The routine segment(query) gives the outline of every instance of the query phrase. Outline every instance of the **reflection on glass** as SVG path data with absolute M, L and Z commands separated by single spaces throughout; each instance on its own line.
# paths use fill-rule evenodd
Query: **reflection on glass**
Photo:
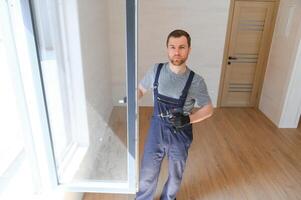
M 120 99 L 126 96 L 126 78 L 125 17 L 125 1 L 121 0 L 86 1 L 81 0 L 68 4 L 64 2 L 59 5 L 53 1 L 41 4 L 36 0 L 34 4 L 36 27 L 39 38 L 39 51 L 41 59 L 41 65 L 48 108 L 55 159 L 60 183 L 88 180 L 127 181 L 127 108 L 126 103 L 120 103 Z

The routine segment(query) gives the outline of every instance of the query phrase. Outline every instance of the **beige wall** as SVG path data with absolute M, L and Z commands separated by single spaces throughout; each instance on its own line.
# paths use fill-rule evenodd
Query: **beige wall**
M 113 105 L 120 105 L 117 101 L 126 96 L 126 1 L 122 0 L 109 0 L 108 6 L 109 14 L 108 13 L 109 21 L 109 36 L 108 38 L 110 43 L 110 47 L 109 51 L 110 53 L 109 57 L 110 61 L 110 67 L 112 71 L 112 85 Z
M 224 1 L 215 0 L 211 1 L 199 0 L 190 0 L 186 2 L 179 0 L 167 0 L 169 1 L 155 0 L 151 1 L 145 0 L 139 0 L 138 5 L 138 79 L 139 82 L 148 69 L 155 63 L 167 61 L 165 43 L 166 37 L 169 32 L 177 28 L 181 28 L 186 30 L 191 34 L 192 40 L 192 51 L 188 63 L 189 67 L 204 77 L 207 83 L 210 95 L 215 105 L 217 101 L 218 90 L 221 68 L 224 46 L 230 0 Z M 118 105 L 117 101 L 125 95 L 126 88 L 125 75 L 126 54 L 125 53 L 125 5 L 118 0 L 109 1 L 109 28 L 110 32 L 109 36 L 110 46 L 110 65 L 112 70 L 113 104 Z M 140 101 L 140 105 L 148 106 L 152 106 L 152 97 L 150 92 Z
M 214 104 L 217 102 L 218 89 L 222 62 L 228 15 L 230 0 L 221 1 L 219 0 L 191 0 L 187 1 L 177 0 L 154 0 L 150 1 L 146 0 L 139 0 L 138 34 L 139 38 L 138 57 L 138 79 L 140 80 L 149 68 L 155 63 L 167 61 L 165 41 L 168 33 L 175 29 L 181 28 L 187 30 L 190 34 L 192 38 L 192 51 L 188 63 L 189 67 L 197 73 L 204 77 L 206 81 L 210 95 Z M 140 105 L 152 105 L 152 97 L 150 93 L 140 101 Z
M 293 71 L 294 71 L 301 66 L 296 65 L 298 58 L 297 54 L 301 36 L 301 0 L 281 0 L 280 4 L 275 27 L 268 63 L 259 107 L 262 112 L 278 126 L 281 126 L 280 123 L 282 116 L 285 111 L 285 106 L 288 96 L 288 91 L 296 86 L 289 83 L 293 80 Z M 295 110 L 297 110 L 299 102 L 295 102 Z

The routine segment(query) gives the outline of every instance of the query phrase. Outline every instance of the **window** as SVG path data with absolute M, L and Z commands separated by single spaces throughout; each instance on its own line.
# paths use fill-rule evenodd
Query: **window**
M 0 120 L 0 199 L 16 199 L 32 197 L 33 193 L 38 190 L 38 182 L 33 182 L 37 177 L 36 168 L 36 164 L 34 161 L 34 156 L 26 107 L 25 102 L 24 93 L 21 80 L 20 71 L 20 60 L 18 56 L 12 23 L 12 16 L 9 14 L 15 5 L 10 4 L 6 1 L 0 1 L 0 67 Z M 18 188 L 18 192 L 16 194 L 16 188 Z
M 58 4 L 54 1 L 47 1 L 42 4 L 38 1 L 28 1 L 12 0 L 10 1 L 1 1 L 1 14 L 5 16 L 8 33 L 12 42 L 9 46 L 14 47 L 13 58 L 8 58 L 6 62 L 16 61 L 15 66 L 15 71 L 11 72 L 14 76 L 12 85 L 7 84 L 1 93 L 5 94 L 14 87 L 11 98 L 17 99 L 21 111 L 22 133 L 24 139 L 18 144 L 16 138 L 20 138 L 17 134 L 5 139 L 15 145 L 16 156 L 12 154 L 10 160 L 22 160 L 22 155 L 28 166 L 29 171 L 21 173 L 29 176 L 22 180 L 33 182 L 31 191 L 37 192 L 41 191 L 39 187 L 49 187 L 53 184 L 77 192 L 103 192 L 136 193 L 136 160 L 137 156 L 136 123 L 137 111 L 136 100 L 135 29 L 135 1 L 101 1 L 96 5 L 90 5 L 76 1 Z M 87 25 L 97 18 L 102 20 L 98 27 L 93 27 L 93 34 Z M 13 113 L 8 104 L 15 108 L 13 101 L 7 100 L 1 105 Z M 12 162 L 7 162 L 5 166 L 0 166 L 6 171 L 10 167 L 12 172 L 17 172 L 16 168 L 12 168 Z M 119 9 L 122 15 L 117 18 L 109 10 Z M 126 96 L 128 102 L 120 104 L 119 100 Z M 6 52 L 2 44 L 1 53 Z M 3 79 L 5 84 L 11 80 Z M 116 20 L 120 21 L 116 24 L 112 23 Z M 104 37 L 97 41 L 100 35 Z M 15 118 L 12 123 L 18 123 Z M 111 32 L 116 35 L 110 37 Z

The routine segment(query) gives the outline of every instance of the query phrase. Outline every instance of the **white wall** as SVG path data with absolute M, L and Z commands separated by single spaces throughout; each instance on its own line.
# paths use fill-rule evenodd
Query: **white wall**
M 291 77 L 289 83 L 287 92 L 281 117 L 280 121 L 278 126 L 281 128 L 296 128 L 298 125 L 300 119 L 301 109 L 301 89 L 300 91 L 301 82 L 301 38 L 299 41 L 298 50 L 294 64 Z
M 167 61 L 166 48 L 165 44 L 167 35 L 174 29 L 184 29 L 190 33 L 192 40 L 192 51 L 188 62 L 188 66 L 197 73 L 204 77 L 208 87 L 208 90 L 214 104 L 216 105 L 218 93 L 220 76 L 222 63 L 228 16 L 230 0 L 223 1 L 217 0 L 208 1 L 206 0 L 191 0 L 187 1 L 177 0 L 155 0 L 151 1 L 145 0 L 139 0 L 138 35 L 139 39 L 138 56 L 138 79 L 141 80 L 147 69 L 155 63 Z M 148 106 L 152 106 L 152 97 L 150 93 L 141 100 L 140 105 Z
M 301 84 L 300 75 L 300 55 L 301 24 L 301 1 L 297 0 L 281 0 L 278 13 L 268 62 L 259 108 L 261 111 L 279 127 L 294 127 L 298 121 L 300 113 L 301 100 L 300 93 L 300 82 Z M 298 71 L 299 76 L 295 75 Z

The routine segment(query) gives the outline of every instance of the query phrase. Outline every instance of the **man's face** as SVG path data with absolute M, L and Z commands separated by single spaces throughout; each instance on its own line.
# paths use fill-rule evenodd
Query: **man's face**
M 186 37 L 184 36 L 180 36 L 182 37 L 170 37 L 168 43 L 167 47 L 168 57 L 172 64 L 176 66 L 179 66 L 186 62 L 187 59 L 191 49 L 192 48 L 188 47 L 188 43 Z

